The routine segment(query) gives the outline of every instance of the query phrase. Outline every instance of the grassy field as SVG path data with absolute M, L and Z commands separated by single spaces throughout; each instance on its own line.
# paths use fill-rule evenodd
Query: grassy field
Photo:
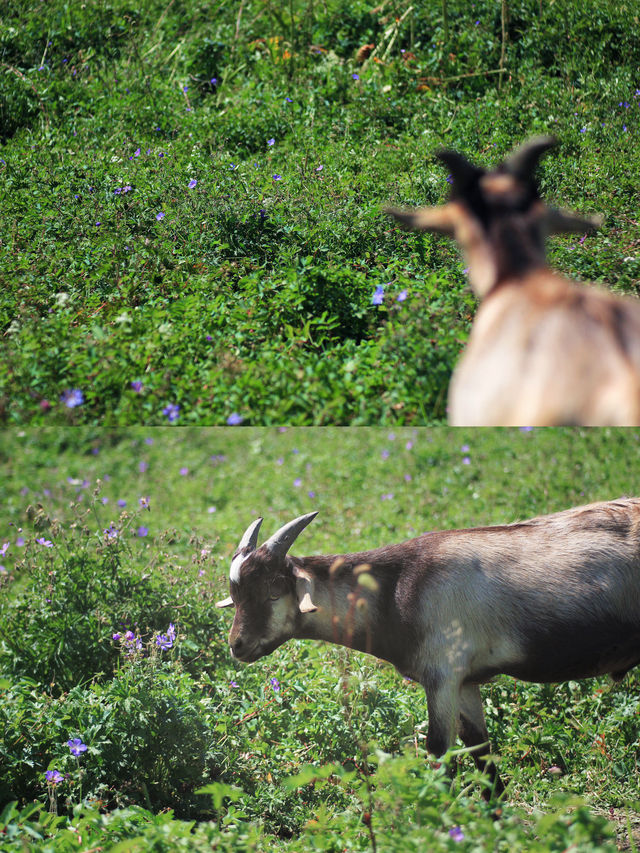
M 425 755 L 426 705 L 422 690 L 373 658 L 312 642 L 291 642 L 255 665 L 234 664 L 226 645 L 230 614 L 213 606 L 226 592 L 229 560 L 247 523 L 263 514 L 265 536 L 291 517 L 316 508 L 320 515 L 298 540 L 293 553 L 337 552 L 399 541 L 427 530 L 507 522 L 596 500 L 637 493 L 640 434 L 630 430 L 264 429 L 107 429 L 14 429 L 0 434 L 0 563 L 0 830 L 3 850 L 263 850 L 268 848 L 297 851 L 594 850 L 638 849 L 638 674 L 614 686 L 606 678 L 553 686 L 528 685 L 502 676 L 483 690 L 487 721 L 509 794 L 497 817 L 483 800 L 471 762 L 463 755 L 453 784 Z M 88 748 L 74 756 L 67 742 L 76 739 Z
M 203 2 L 196 0 L 90 0 L 83 4 L 5 0 L 0 25 L 0 421 L 13 425 L 114 425 L 423 424 L 443 421 L 449 376 L 468 333 L 475 305 L 454 245 L 442 238 L 402 234 L 381 213 L 381 204 L 436 204 L 447 197 L 446 174 L 430 155 L 441 144 L 461 150 L 481 164 L 493 164 L 515 144 L 538 132 L 557 134 L 561 146 L 540 167 L 541 187 L 549 202 L 606 217 L 601 231 L 586 238 L 556 238 L 549 247 L 553 264 L 570 274 L 634 294 L 640 278 L 638 209 L 640 65 L 637 5 L 629 0 L 510 1 L 504 26 L 497 2 L 448 0 L 446 23 L 439 3 L 384 2 L 376 8 L 362 0 Z M 376 51 L 361 63 L 358 49 L 374 43 Z M 379 286 L 383 301 L 372 304 Z

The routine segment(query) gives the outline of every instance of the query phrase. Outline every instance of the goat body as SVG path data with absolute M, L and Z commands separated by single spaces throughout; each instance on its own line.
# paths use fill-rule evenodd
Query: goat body
M 549 137 L 539 137 L 520 147 L 491 173 L 477 167 L 455 152 L 442 150 L 437 155 L 451 171 L 452 199 L 442 207 L 411 210 L 387 209 L 406 228 L 439 232 L 454 237 L 461 247 L 469 273 L 470 284 L 481 301 L 465 353 L 454 371 L 449 391 L 448 418 L 453 425 L 640 425 L 640 300 L 615 296 L 604 290 L 583 287 L 552 272 L 546 262 L 544 242 L 547 234 L 591 230 L 600 223 L 548 207 L 540 198 L 533 174 L 539 158 L 555 141 Z
M 488 426 L 577 424 L 598 426 L 607 425 L 627 426 L 640 424 L 640 301 L 624 300 L 598 288 L 585 288 L 549 271 L 536 271 L 519 280 L 503 282 L 479 307 L 466 348 L 453 374 L 449 391 L 449 420 L 452 425 Z
M 288 556 L 289 545 L 317 513 L 302 516 L 285 526 L 290 538 L 276 549 L 273 544 L 280 532 L 257 548 L 258 520 L 250 527 L 234 557 L 230 597 L 218 605 L 237 607 L 228 642 L 234 657 L 246 661 L 258 660 L 292 637 L 320 639 L 367 652 L 392 663 L 402 674 L 420 682 L 426 690 L 429 720 L 427 747 L 439 757 L 452 746 L 457 732 L 482 768 L 489 750 L 479 685 L 502 673 L 533 682 L 554 682 L 610 674 L 617 680 L 640 661 L 640 498 L 593 504 L 514 524 L 428 533 L 400 544 L 352 554 L 302 557 Z M 490 765 L 498 791 L 502 784 Z

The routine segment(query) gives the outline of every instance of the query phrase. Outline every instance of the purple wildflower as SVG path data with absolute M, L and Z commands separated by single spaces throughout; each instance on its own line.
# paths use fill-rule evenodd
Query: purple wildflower
M 179 415 L 180 406 L 176 404 L 169 404 L 163 409 L 162 414 L 168 418 L 169 422 L 173 422 L 178 419 Z
M 49 540 L 47 540 L 43 537 L 41 537 L 36 539 L 37 543 L 42 545 L 45 547 L 49 548 L 53 547 L 53 543 Z
M 159 634 L 156 639 L 156 645 L 162 650 L 166 650 L 170 649 L 173 645 L 173 640 L 168 636 L 163 634 Z
M 189 471 L 188 467 L 181 467 L 179 471 L 180 475 L 183 476 L 187 476 L 189 472 Z
M 159 221 L 163 220 L 165 217 L 165 213 L 163 212 L 158 212 L 160 213 L 156 214 L 156 220 Z
M 352 75 L 352 79 L 356 81 L 360 79 L 358 74 L 357 73 L 353 73 Z
M 273 677 L 270 680 L 270 684 L 274 692 L 279 692 L 281 688 L 280 683 L 277 678 Z
M 116 642 L 120 640 L 122 635 L 118 632 L 117 632 L 112 635 L 112 639 L 115 643 Z
M 103 532 L 105 539 L 110 540 L 114 540 L 119 536 L 119 532 L 112 522 L 109 527 L 104 529 Z
M 127 503 L 126 500 L 122 499 L 118 499 L 117 504 L 120 508 L 122 508 L 126 507 Z
M 282 176 L 277 174 L 274 174 L 272 177 L 274 181 L 278 181 L 282 180 Z
M 68 740 L 67 744 L 72 754 L 77 757 L 83 752 L 87 751 L 88 747 L 84 744 L 80 738 L 76 738 Z
M 408 295 L 408 291 L 404 288 L 398 295 L 396 298 L 398 302 L 401 302 L 406 300 Z
M 192 179 L 189 181 L 188 188 L 191 189 L 192 189 L 196 187 L 197 185 L 197 181 L 196 179 Z
M 10 544 L 9 542 L 5 542 L 0 549 L 0 556 L 4 556 L 6 553 L 8 549 Z
M 130 385 L 133 390 L 138 393 L 140 393 L 141 392 L 143 387 L 142 382 L 138 380 L 133 380 L 135 381 L 131 381 Z
M 376 288 L 371 300 L 371 305 L 380 305 L 383 303 L 384 293 L 384 289 L 383 285 L 378 285 Z
M 63 781 L 63 777 L 61 773 L 56 769 L 54 770 L 50 770 L 45 772 L 46 781 L 49 783 L 54 785 Z
M 276 139 L 272 138 L 268 140 L 266 144 L 271 147 L 275 144 L 275 140 Z
M 136 535 L 141 538 L 146 537 L 148 534 L 148 528 L 144 526 L 140 526 L 137 530 Z
M 65 390 L 60 396 L 60 400 L 67 408 L 74 408 L 84 403 L 84 397 L 83 392 L 78 388 Z
M 464 834 L 459 826 L 456 826 L 449 830 L 449 834 L 452 839 L 457 842 L 463 841 L 465 837 Z
M 302 481 L 301 478 L 296 478 L 293 482 L 294 487 L 299 487 L 302 485 Z
M 242 423 L 244 419 L 241 415 L 233 411 L 228 417 L 226 423 L 232 426 L 238 425 Z

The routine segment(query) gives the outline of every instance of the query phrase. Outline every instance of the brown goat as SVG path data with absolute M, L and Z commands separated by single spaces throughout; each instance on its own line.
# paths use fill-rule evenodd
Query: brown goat
M 610 673 L 616 681 L 640 662 L 640 499 L 632 498 L 588 505 L 514 524 L 428 533 L 403 543 L 351 554 L 293 557 L 287 552 L 297 537 L 318 513 L 313 512 L 290 521 L 258 548 L 259 518 L 248 527 L 234 555 L 230 571 L 230 597 L 217 604 L 236 608 L 228 640 L 233 657 L 246 662 L 257 661 L 293 637 L 325 640 L 367 652 L 392 663 L 402 674 L 421 683 L 426 691 L 429 721 L 427 748 L 438 757 L 452 747 L 457 732 L 482 769 L 490 749 L 479 686 L 501 673 L 532 682 L 560 682 Z M 488 766 L 497 792 L 503 789 L 492 764 Z
M 453 425 L 640 425 L 640 299 L 618 297 L 605 290 L 581 285 L 553 272 L 546 263 L 544 242 L 548 234 L 576 231 L 581 232 L 597 227 L 600 223 L 548 207 L 540 197 L 534 174 L 539 157 L 556 142 L 550 137 L 538 137 L 519 147 L 491 172 L 475 166 L 455 151 L 441 151 L 436 155 L 451 172 L 452 188 L 450 201 L 441 207 L 406 210 L 389 208 L 385 211 L 407 228 L 432 231 L 455 237 L 463 253 L 474 293 L 482 302 L 475 317 L 467 347 L 454 371 L 449 389 L 448 418 Z

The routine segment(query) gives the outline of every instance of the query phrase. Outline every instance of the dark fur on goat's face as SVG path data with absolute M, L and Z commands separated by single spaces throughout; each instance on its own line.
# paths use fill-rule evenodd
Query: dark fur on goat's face
M 263 547 L 247 555 L 239 567 L 236 581 L 230 579 L 230 594 L 236 609 L 229 637 L 229 644 L 233 656 L 245 662 L 251 662 L 269 654 L 291 637 L 297 609 L 295 593 L 295 582 L 291 572 L 287 572 L 287 559 L 274 558 Z
M 484 296 L 503 281 L 523 278 L 528 273 L 546 265 L 544 240 L 547 234 L 574 230 L 583 231 L 596 227 L 598 223 L 549 208 L 541 199 L 535 175 L 535 169 L 540 158 L 556 141 L 550 137 L 537 137 L 516 149 L 493 170 L 488 171 L 471 163 L 461 154 L 445 149 L 435 155 L 450 171 L 451 192 L 449 201 L 441 207 L 406 210 L 389 208 L 385 211 L 394 217 L 406 228 L 439 232 L 455 238 L 463 252 L 469 271 L 469 280 L 477 295 Z

